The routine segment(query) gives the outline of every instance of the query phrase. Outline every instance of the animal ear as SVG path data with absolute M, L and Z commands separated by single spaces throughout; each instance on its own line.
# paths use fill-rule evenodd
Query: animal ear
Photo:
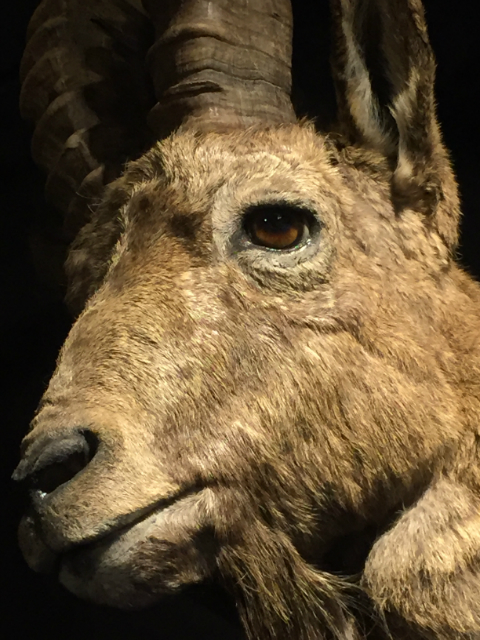
M 437 227 L 449 246 L 455 243 L 458 219 L 458 201 L 455 182 L 437 122 L 434 92 L 435 61 L 428 37 L 421 0 L 331 0 L 334 36 L 332 66 L 337 95 L 338 114 L 341 128 L 351 142 L 377 150 L 389 160 L 393 169 L 392 194 L 394 202 L 400 209 L 407 206 L 428 214 L 437 214 Z
M 412 508 L 404 512 L 391 530 L 378 539 L 368 557 L 363 576 L 363 586 L 383 613 L 397 615 L 420 628 L 427 637 L 442 638 L 478 638 L 480 631 L 480 496 L 463 484 L 448 477 L 442 477 L 433 484 Z

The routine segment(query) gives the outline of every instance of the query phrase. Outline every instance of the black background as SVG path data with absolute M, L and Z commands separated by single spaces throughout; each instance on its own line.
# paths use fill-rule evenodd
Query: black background
M 223 595 L 213 590 L 203 590 L 165 601 L 152 610 L 129 614 L 82 603 L 59 587 L 54 580 L 36 575 L 25 566 L 16 545 L 16 528 L 22 507 L 21 497 L 9 479 L 18 458 L 19 443 L 52 371 L 57 353 L 69 327 L 69 318 L 63 307 L 61 287 L 52 284 L 47 265 L 35 259 L 42 243 L 38 232 L 47 226 L 56 229 L 59 217 L 45 205 L 42 196 L 43 178 L 30 159 L 29 148 L 31 131 L 18 114 L 18 66 L 23 47 L 26 24 L 36 5 L 36 0 L 3 0 L 0 17 L 1 126 L 0 133 L 0 255 L 1 387 L 2 399 L 0 416 L 2 432 L 1 461 L 3 505 L 0 514 L 3 534 L 1 574 L 3 581 L 1 602 L 5 606 L 0 633 L 5 640 L 35 640 L 46 637 L 62 640 L 118 640 L 156 638 L 160 640 L 231 638 L 240 637 L 231 605 Z M 437 93 L 440 119 L 461 188 L 464 215 L 459 259 L 472 274 L 480 275 L 478 243 L 480 239 L 480 172 L 477 86 L 480 62 L 479 19 L 474 0 L 447 1 L 427 0 L 426 5 L 431 37 L 438 61 Z M 323 0 L 308 5 L 302 0 L 301 12 L 297 7 L 295 50 L 297 64 L 308 62 L 308 81 L 318 78 L 317 99 L 331 102 L 327 59 L 327 1 Z M 308 37 L 313 26 L 322 24 L 323 40 L 316 48 Z M 53 246 L 51 252 L 53 262 L 60 260 Z

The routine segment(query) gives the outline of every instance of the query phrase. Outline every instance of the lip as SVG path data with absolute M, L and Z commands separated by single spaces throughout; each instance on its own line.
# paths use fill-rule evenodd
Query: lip
M 58 573 L 61 565 L 65 559 L 79 557 L 100 546 L 105 547 L 112 543 L 127 531 L 146 520 L 156 513 L 160 513 L 190 497 L 201 493 L 204 487 L 192 487 L 179 492 L 171 497 L 159 500 L 150 505 L 126 514 L 121 514 L 113 521 L 99 534 L 87 537 L 81 541 L 70 544 L 66 543 L 65 548 L 59 549 L 52 549 L 45 540 L 36 512 L 41 508 L 41 503 L 47 498 L 39 493 L 31 500 L 36 509 L 30 509 L 22 518 L 19 529 L 20 547 L 27 563 L 32 569 L 40 573 Z
M 59 557 L 57 563 L 59 582 L 70 591 L 79 597 L 102 604 L 123 608 L 143 608 L 158 600 L 162 595 L 176 593 L 185 586 L 202 582 L 214 574 L 218 549 L 215 537 L 210 534 L 209 499 L 206 490 L 190 492 L 165 507 L 154 510 L 126 526 L 112 530 L 87 544 L 77 545 Z

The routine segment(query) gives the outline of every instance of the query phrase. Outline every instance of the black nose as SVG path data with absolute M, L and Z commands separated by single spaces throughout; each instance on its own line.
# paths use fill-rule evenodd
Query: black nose
M 47 435 L 39 441 L 33 443 L 13 474 L 13 480 L 27 482 L 30 489 L 47 494 L 52 492 L 61 485 L 72 479 L 87 466 L 95 454 L 98 444 L 96 436 L 90 431 L 83 429 L 79 429 L 67 434 L 54 437 Z

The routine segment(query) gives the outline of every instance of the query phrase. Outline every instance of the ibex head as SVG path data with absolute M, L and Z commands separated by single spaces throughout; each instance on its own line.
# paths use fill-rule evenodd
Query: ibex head
M 379 618 L 394 637 L 471 638 L 480 631 L 480 483 L 477 445 L 480 408 L 480 290 L 453 262 L 459 213 L 455 182 L 435 117 L 434 65 L 420 0 L 332 0 L 334 35 L 333 66 L 340 124 L 336 132 L 318 133 L 311 124 L 296 121 L 290 100 L 290 15 L 288 2 L 192 2 L 167 10 L 154 2 L 144 2 L 158 37 L 149 55 L 158 103 L 150 120 L 160 140 L 106 188 L 100 204 L 72 244 L 67 266 L 70 304 L 81 312 L 61 352 L 57 368 L 26 439 L 16 477 L 31 482 L 31 507 L 19 530 L 26 561 L 35 569 L 46 570 L 59 558 L 60 580 L 77 595 L 122 607 L 143 606 L 186 585 L 213 579 L 234 593 L 248 634 L 257 639 L 361 638 L 370 624 L 382 638 Z M 85 51 L 76 57 L 89 63 L 65 81 L 68 91 L 56 98 L 37 124 L 36 142 L 50 168 L 51 198 L 63 198 L 71 222 L 91 193 L 119 171 L 123 155 L 146 143 L 141 128 L 133 146 L 108 114 L 103 121 L 93 106 L 90 76 L 114 64 L 94 49 L 117 38 L 127 48 L 148 27 L 135 3 L 104 4 L 86 22 Z M 42 122 L 66 109 L 77 128 L 68 139 L 43 137 Z M 86 143 L 101 137 L 118 143 L 111 161 Z M 149 104 L 144 92 L 131 96 L 134 115 Z M 32 49 L 47 24 L 40 8 Z M 78 23 L 61 14 L 63 29 L 80 28 Z M 135 59 L 121 51 L 127 67 L 135 70 Z M 28 85 L 36 67 L 26 75 L 25 103 L 29 105 Z

